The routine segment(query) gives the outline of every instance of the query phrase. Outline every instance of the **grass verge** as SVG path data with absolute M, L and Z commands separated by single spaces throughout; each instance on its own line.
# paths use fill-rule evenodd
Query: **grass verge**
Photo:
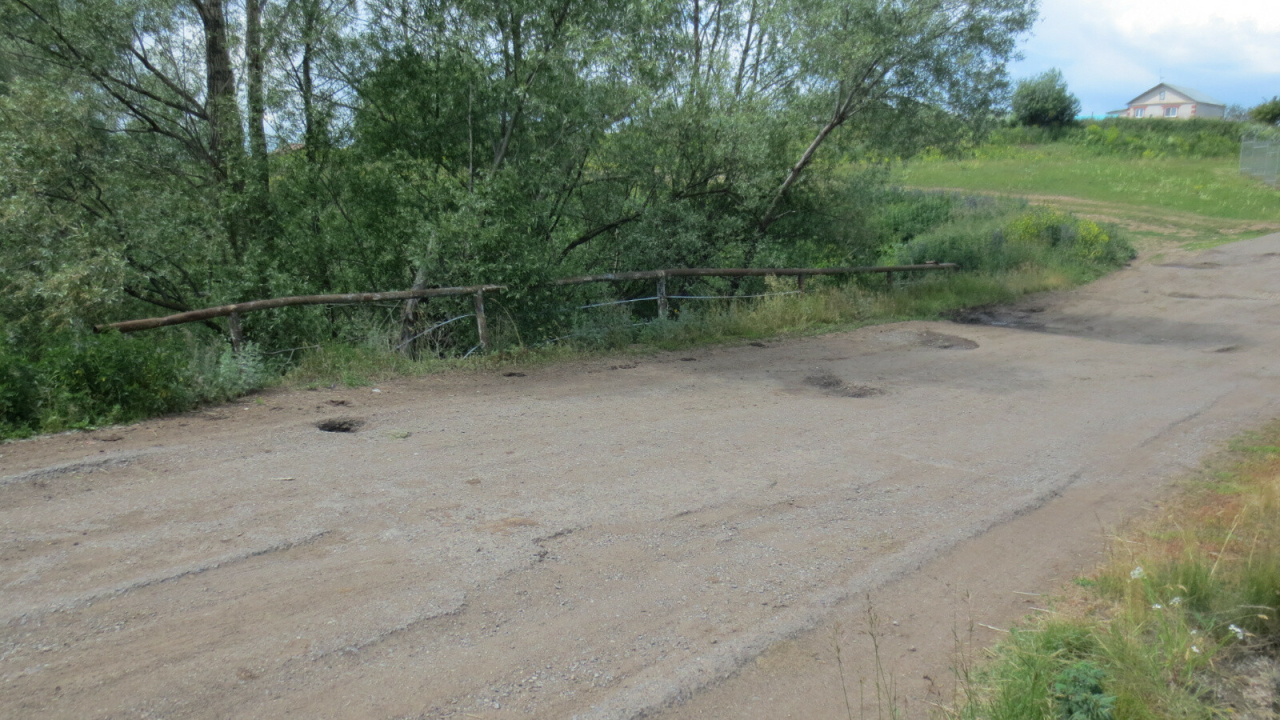
M 1280 644 L 1280 454 L 1280 421 L 1240 437 L 1188 484 L 1179 497 L 1114 540 L 1108 561 L 1089 577 L 1080 578 L 1050 614 L 1035 616 L 989 651 L 990 661 L 976 669 L 958 661 L 961 697 L 945 716 L 977 720 L 1215 718 L 1273 718 L 1280 698 L 1280 663 L 1275 656 Z
M 1092 154 L 1079 147 L 1064 142 L 1029 146 L 1003 146 L 988 148 L 962 160 L 935 157 L 913 160 L 904 165 L 896 178 L 906 186 L 1020 196 L 1037 203 L 1053 205 L 1090 219 L 1120 224 L 1140 240 L 1179 238 L 1194 248 L 1280 231 L 1280 191 L 1238 174 L 1238 161 L 1233 157 L 1209 158 L 1164 157 L 1150 158 Z

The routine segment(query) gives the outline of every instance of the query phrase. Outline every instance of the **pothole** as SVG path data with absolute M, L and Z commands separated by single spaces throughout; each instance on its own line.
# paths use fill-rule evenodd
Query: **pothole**
M 882 389 L 870 386 L 848 384 L 837 376 L 829 373 L 824 373 L 819 375 L 809 376 L 803 379 L 805 384 L 823 391 L 827 396 L 854 398 L 864 398 L 885 394 Z
M 363 419 L 346 417 L 334 418 L 327 419 L 317 422 L 315 426 L 320 430 L 324 432 L 343 433 L 354 433 L 366 423 Z
M 979 348 L 979 344 L 972 340 L 962 337 L 929 331 L 921 333 L 918 341 L 921 346 L 942 349 L 952 349 L 967 350 Z

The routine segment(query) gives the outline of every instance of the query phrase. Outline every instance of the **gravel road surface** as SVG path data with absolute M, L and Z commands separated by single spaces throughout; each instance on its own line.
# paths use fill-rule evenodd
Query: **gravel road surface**
M 840 643 L 851 689 L 873 680 L 864 606 L 875 607 L 883 635 L 881 654 L 913 716 L 944 700 L 953 641 L 975 622 L 999 628 L 1027 610 L 1028 598 L 1095 561 L 1105 528 L 1140 510 L 1231 435 L 1280 415 L 1280 234 L 1196 253 L 1166 252 L 1084 288 L 942 323 L 903 323 L 817 337 L 501 373 L 404 380 L 370 388 L 275 392 L 199 413 L 0 446 L 0 718 L 635 718 L 846 717 L 833 652 Z

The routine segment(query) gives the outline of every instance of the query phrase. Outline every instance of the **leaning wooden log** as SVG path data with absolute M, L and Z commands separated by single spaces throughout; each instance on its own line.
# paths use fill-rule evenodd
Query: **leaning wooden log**
M 352 304 L 431 297 L 466 295 L 489 290 L 503 290 L 506 286 L 494 285 L 427 289 L 385 292 L 297 296 L 254 301 L 201 309 L 162 317 L 125 321 L 95 326 L 95 332 L 114 330 L 129 332 L 151 329 L 254 311 L 290 306 Z
M 435 288 L 385 292 L 299 296 L 253 301 L 184 312 L 168 316 L 119 322 L 95 326 L 95 333 L 110 330 L 130 332 L 157 328 L 260 310 L 291 306 L 353 304 L 391 300 L 408 300 L 432 297 L 465 295 L 507 289 L 501 285 L 482 285 L 465 287 Z M 554 280 L 549 284 L 557 286 L 677 277 L 732 277 L 834 275 L 868 273 L 886 273 L 951 269 L 958 269 L 957 264 L 929 262 L 915 265 L 820 268 L 681 268 L 647 271 L 624 272 L 571 277 Z

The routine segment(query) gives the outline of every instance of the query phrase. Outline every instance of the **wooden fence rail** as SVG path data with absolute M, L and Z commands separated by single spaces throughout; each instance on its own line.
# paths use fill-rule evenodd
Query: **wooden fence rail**
M 487 325 L 484 310 L 484 293 L 505 290 L 505 285 L 478 285 L 473 286 L 367 293 L 333 294 L 285 297 L 231 304 L 184 312 L 166 316 L 125 321 L 94 326 L 95 333 L 116 330 L 126 333 L 206 320 L 218 317 L 229 317 L 233 344 L 238 349 L 240 343 L 239 316 L 244 313 L 290 306 L 355 304 L 394 300 L 405 300 L 447 296 L 474 295 L 477 324 L 481 350 L 488 346 Z M 805 276 L 882 273 L 892 282 L 893 273 L 958 269 L 957 265 L 950 263 L 928 263 L 915 265 L 830 268 L 684 268 L 600 274 L 562 278 L 550 282 L 554 287 L 603 282 L 620 282 L 640 280 L 657 280 L 657 296 L 660 316 L 666 318 L 667 303 L 666 279 L 678 277 L 726 277 L 797 276 L 798 289 L 803 291 Z

